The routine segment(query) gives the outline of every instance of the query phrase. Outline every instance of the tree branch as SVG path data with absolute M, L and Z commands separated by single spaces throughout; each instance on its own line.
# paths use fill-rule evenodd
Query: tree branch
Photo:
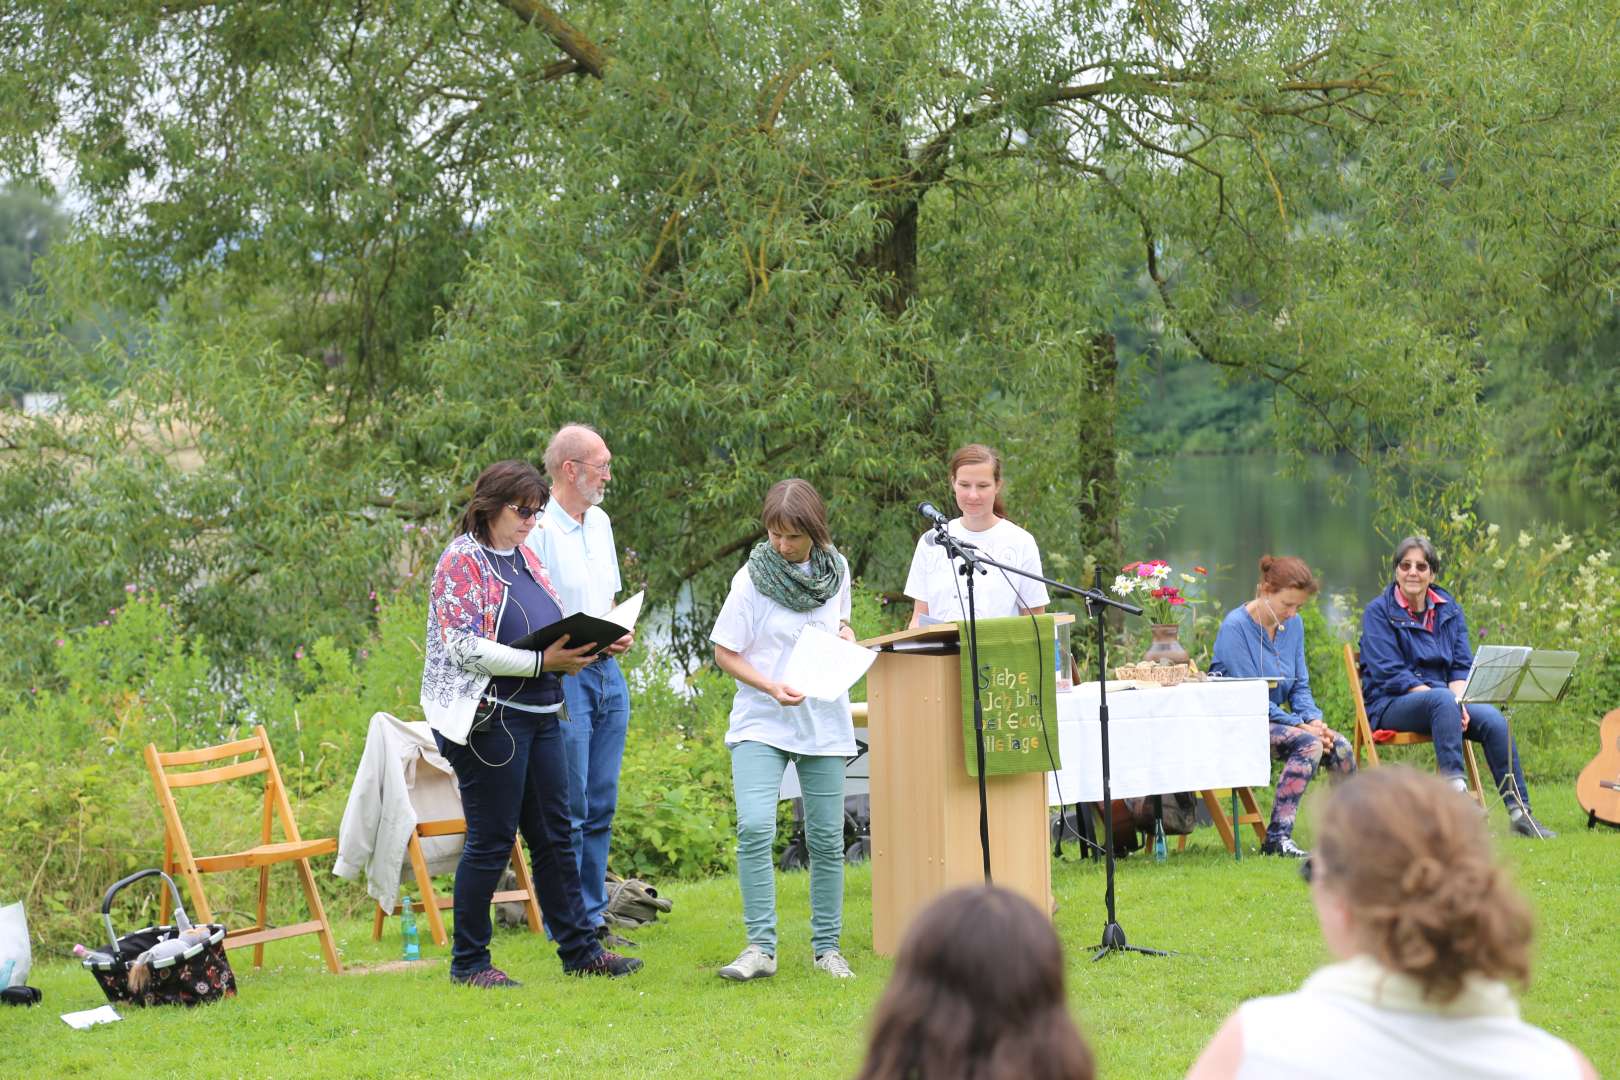
M 602 78 L 609 60 L 597 46 L 561 17 L 558 12 L 538 0 L 496 0 L 526 23 L 540 29 L 581 69 L 598 79 Z M 542 77 L 549 78 L 559 77 L 562 72 L 555 76 L 550 73 L 559 65 L 553 65 Z
M 682 570 L 680 580 L 685 581 L 691 580 L 700 572 L 717 561 L 748 547 L 763 537 L 763 530 L 757 528 L 747 534 L 726 544 Z

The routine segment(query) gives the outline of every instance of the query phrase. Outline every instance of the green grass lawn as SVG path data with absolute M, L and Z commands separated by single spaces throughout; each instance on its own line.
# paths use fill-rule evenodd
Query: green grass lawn
M 473 992 L 448 985 L 446 952 L 425 942 L 426 963 L 401 973 L 326 974 L 312 937 L 269 945 L 266 969 L 253 971 L 250 951 L 232 954 L 241 994 L 233 1001 L 201 1009 L 126 1009 L 124 1022 L 76 1033 L 57 1017 L 104 1000 L 88 975 L 67 961 L 42 957 L 30 981 L 46 993 L 44 1007 L 0 1011 L 0 1076 L 390 1077 L 643 1076 L 850 1076 L 859 1063 L 868 1017 L 892 966 L 870 952 L 870 875 L 863 866 L 847 876 L 845 949 L 859 978 L 840 984 L 810 968 L 806 875 L 781 876 L 781 970 L 773 980 L 733 986 L 714 974 L 744 944 L 734 879 L 669 885 L 676 907 L 666 922 L 635 932 L 648 967 L 635 977 L 618 981 L 566 979 L 548 943 L 526 932 L 502 931 L 494 944 L 496 962 L 527 985 L 511 992 Z M 1070 854 L 1053 868 L 1058 930 L 1066 951 L 1071 1007 L 1107 1078 L 1181 1076 L 1225 1015 L 1244 997 L 1290 990 L 1324 959 L 1306 891 L 1292 864 L 1251 855 L 1236 863 L 1220 849 L 1213 830 L 1203 829 L 1185 852 L 1160 865 L 1138 853 L 1119 864 L 1119 918 L 1132 942 L 1176 951 L 1170 959 L 1121 954 L 1091 962 L 1103 920 L 1103 870 Z M 1620 1075 L 1620 833 L 1585 831 L 1566 792 L 1549 788 L 1538 804 L 1561 838 L 1539 845 L 1502 836 L 1500 844 L 1538 912 L 1537 977 L 1523 1001 L 1526 1018 L 1576 1043 L 1607 1075 Z M 398 958 L 397 925 L 373 944 L 368 920 L 343 922 L 337 930 L 345 964 L 358 967 Z M 94 917 L 86 913 L 84 939 L 96 936 Z M 1492 825 L 1506 828 L 1498 807 Z

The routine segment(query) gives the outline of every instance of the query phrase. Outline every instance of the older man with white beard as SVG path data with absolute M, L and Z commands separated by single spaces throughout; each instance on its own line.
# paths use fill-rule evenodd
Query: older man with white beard
M 605 878 L 629 715 L 628 689 L 616 657 L 631 646 L 634 634 L 628 634 L 578 674 L 562 679 L 568 719 L 562 724 L 568 767 L 572 848 L 579 867 L 585 910 L 605 947 L 631 947 L 635 944 L 610 931 L 605 922 L 606 897 Z M 586 424 L 567 424 L 555 433 L 544 452 L 544 466 L 553 486 L 541 525 L 525 540 L 540 557 L 562 599 L 563 616 L 580 611 L 599 617 L 611 610 L 622 584 L 610 517 L 600 508 L 611 473 L 612 455 L 602 437 Z

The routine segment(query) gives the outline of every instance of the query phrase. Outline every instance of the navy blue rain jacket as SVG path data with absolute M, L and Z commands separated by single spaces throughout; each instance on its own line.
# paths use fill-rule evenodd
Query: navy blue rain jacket
M 1420 683 L 1441 689 L 1468 676 L 1473 661 L 1466 618 L 1460 606 L 1443 588 L 1430 587 L 1443 601 L 1435 606 L 1435 625 L 1432 632 L 1424 628 L 1424 616 L 1413 617 L 1395 598 L 1397 586 L 1393 583 L 1365 608 L 1360 642 L 1363 692 L 1370 726 L 1376 728 L 1390 702 Z

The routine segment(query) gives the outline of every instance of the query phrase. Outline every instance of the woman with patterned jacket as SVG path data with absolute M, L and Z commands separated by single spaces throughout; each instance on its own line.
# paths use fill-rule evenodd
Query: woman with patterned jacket
M 561 618 L 558 598 L 537 556 L 523 543 L 549 493 L 536 468 L 518 460 L 492 464 L 479 476 L 459 530 L 440 557 L 432 579 L 421 702 L 439 748 L 455 770 L 468 829 L 454 884 L 454 938 L 450 974 L 453 983 L 481 988 L 505 988 L 520 985 L 490 962 L 490 902 L 520 830 L 530 850 L 539 903 L 553 931 L 564 968 L 569 974 L 619 976 L 638 970 L 642 962 L 602 950 L 585 915 L 577 867 L 570 851 L 567 778 L 560 723 L 563 701 L 559 675 L 575 673 L 591 661 L 592 645 L 570 648 L 566 635 L 542 652 L 512 647 L 512 642 Z

